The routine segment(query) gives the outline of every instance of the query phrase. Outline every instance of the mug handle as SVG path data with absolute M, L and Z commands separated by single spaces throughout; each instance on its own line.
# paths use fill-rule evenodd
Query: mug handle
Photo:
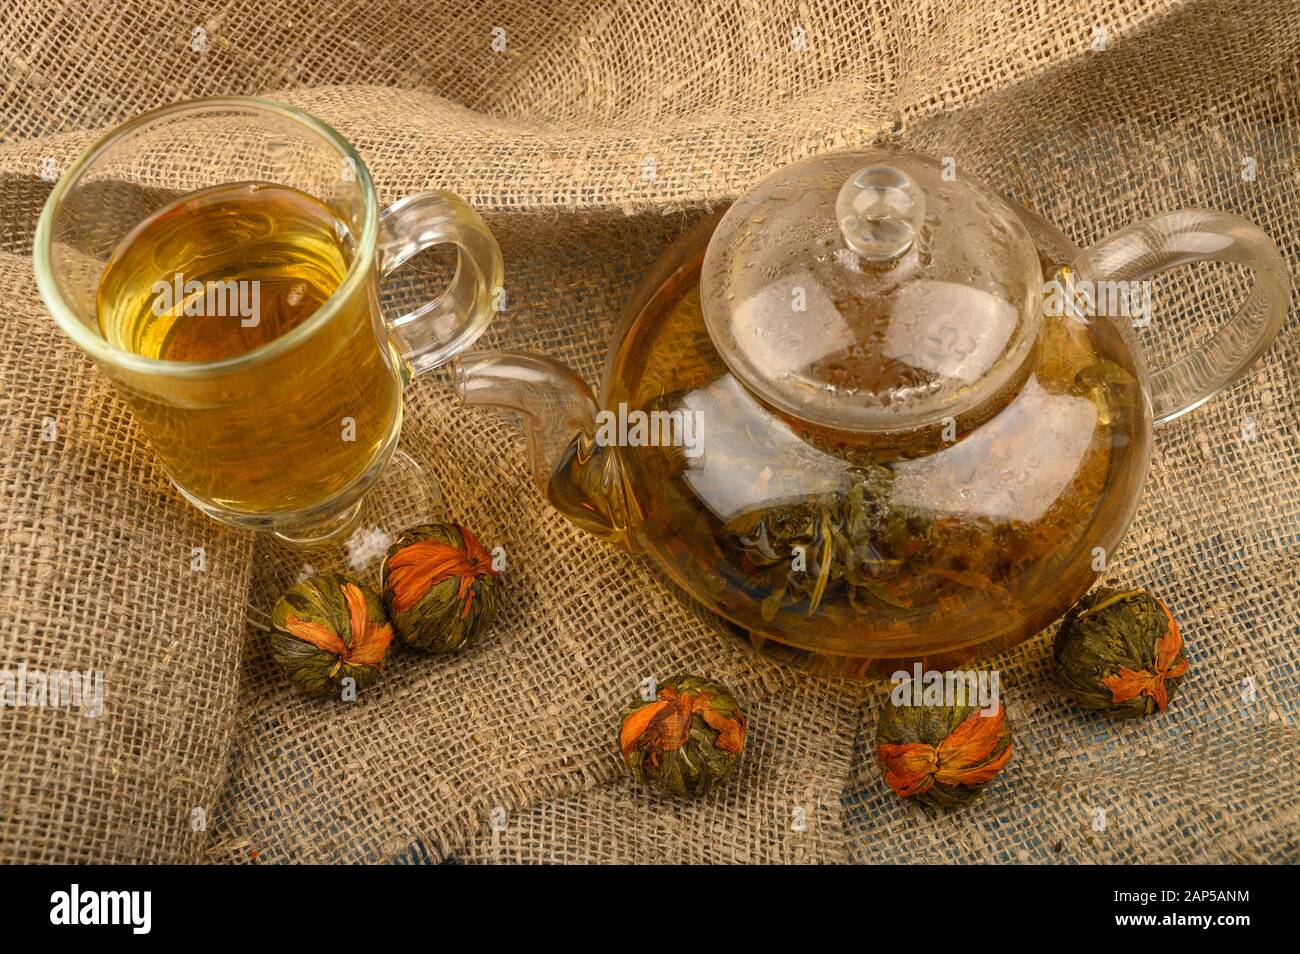
M 1168 366 L 1151 374 L 1149 390 L 1154 424 L 1164 424 L 1200 406 L 1222 390 L 1237 382 L 1270 346 L 1286 316 L 1290 294 L 1290 276 L 1274 241 L 1258 227 L 1237 215 L 1194 209 L 1160 214 L 1113 233 L 1085 250 L 1071 267 L 1075 280 L 1128 282 L 1145 280 L 1176 266 L 1201 262 L 1232 262 L 1252 268 L 1255 277 L 1247 301 L 1209 339 Z
M 493 316 L 492 298 L 503 282 L 503 262 L 498 243 L 477 212 L 456 194 L 437 189 L 413 194 L 394 203 L 381 213 L 379 223 L 378 266 L 381 276 L 389 275 L 420 251 L 442 243 L 456 246 L 459 258 L 454 278 L 439 296 L 385 323 L 412 377 L 437 367 L 471 346 L 485 330 Z

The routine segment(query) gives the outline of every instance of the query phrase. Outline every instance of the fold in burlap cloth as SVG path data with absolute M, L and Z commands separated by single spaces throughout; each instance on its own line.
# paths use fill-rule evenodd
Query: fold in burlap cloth
M 0 860 L 194 861 L 436 859 L 491 861 L 1296 860 L 1300 852 L 1297 763 L 1300 503 L 1299 334 L 1294 317 L 1246 383 L 1157 433 L 1154 472 L 1112 577 L 1156 589 L 1179 613 L 1193 668 L 1171 710 L 1142 724 L 1113 724 L 1073 709 L 1053 686 L 1045 636 L 996 661 L 1018 730 L 1016 758 L 978 805 L 935 818 L 889 793 L 868 756 L 881 687 L 814 681 L 745 653 L 714 621 L 661 586 L 641 561 L 599 545 L 547 510 L 525 473 L 523 441 L 511 421 L 453 409 L 443 381 L 424 378 L 411 388 L 405 438 L 433 461 L 454 515 L 512 553 L 503 612 L 492 637 L 466 655 L 440 660 L 401 651 L 376 688 L 351 707 L 297 698 L 242 621 L 245 602 L 261 595 L 265 544 L 198 517 L 177 497 L 112 389 L 46 316 L 31 279 L 30 234 L 50 185 L 39 176 L 46 156 L 63 169 L 100 131 L 144 109 L 199 94 L 271 93 L 328 120 L 360 148 L 385 203 L 427 186 L 455 189 L 481 209 L 504 247 L 508 305 L 486 340 L 558 354 L 594 381 L 621 305 L 665 245 L 708 207 L 730 199 L 775 166 L 823 150 L 885 138 L 940 155 L 1039 210 L 1083 244 L 1153 212 L 1194 204 L 1243 214 L 1268 230 L 1294 264 L 1300 221 L 1300 13 L 1293 0 L 1234 3 L 1107 0 L 1095 3 L 889 0 L 697 4 L 375 2 L 206 5 L 138 0 L 95 12 L 21 1 L 0 20 L 0 265 L 3 440 L 0 444 L 0 667 L 105 671 L 105 713 L 97 719 L 62 710 L 0 709 Z M 617 709 L 645 678 L 693 669 L 727 681 L 750 706 L 753 730 L 740 777 L 716 797 L 694 804 L 669 803 L 623 784 L 612 742 Z M 1161 282 L 1145 343 L 1155 365 L 1204 338 L 1245 286 L 1230 270 L 1186 269 Z M 190 570 L 196 546 L 208 554 L 204 573 Z M 190 49 L 194 28 L 203 27 L 206 51 Z

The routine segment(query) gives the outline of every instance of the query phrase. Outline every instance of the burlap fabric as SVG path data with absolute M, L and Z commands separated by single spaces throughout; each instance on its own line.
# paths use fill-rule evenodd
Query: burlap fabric
M 30 236 L 49 183 L 39 177 L 46 156 L 62 169 L 102 130 L 148 107 L 204 93 L 270 93 L 329 120 L 361 149 L 385 203 L 429 185 L 458 190 L 484 212 L 506 254 L 508 304 L 488 342 L 557 353 L 594 380 L 620 306 L 664 246 L 709 206 L 729 199 L 778 164 L 828 149 L 887 137 L 943 156 L 1041 211 L 1082 243 L 1153 212 L 1194 204 L 1241 213 L 1270 231 L 1294 266 L 1300 221 L 1300 12 L 1292 0 L 1246 2 L 774 2 L 701 5 L 391 2 L 192 5 L 135 0 L 85 20 L 80 5 L 19 4 L 0 19 L 0 292 L 4 292 L 0 542 L 0 665 L 104 670 L 105 715 L 34 709 L 0 709 L 0 852 L 5 860 L 278 860 L 665 861 L 1295 860 L 1300 854 L 1296 759 L 1300 428 L 1295 409 L 1300 340 L 1294 316 L 1247 383 L 1158 433 L 1150 486 L 1111 576 L 1158 590 L 1176 609 L 1188 640 L 1192 672 L 1170 712 L 1136 726 L 1081 715 L 1053 686 L 1046 636 L 996 660 L 1018 730 L 1016 759 L 978 806 L 935 818 L 888 793 L 868 755 L 881 688 L 812 680 L 743 652 L 712 619 L 675 599 L 638 559 L 602 547 L 547 510 L 525 475 L 523 442 L 511 421 L 453 410 L 443 381 L 423 378 L 411 389 L 405 439 L 434 463 L 454 515 L 511 551 L 503 614 L 491 639 L 450 661 L 399 653 L 377 689 L 347 708 L 298 699 L 273 669 L 260 634 L 241 625 L 245 603 L 264 597 L 267 546 L 194 516 L 173 492 L 113 391 L 45 316 L 31 281 Z M 726 680 L 752 706 L 753 734 L 741 777 L 718 798 L 681 806 L 627 788 L 612 748 L 615 712 L 643 678 L 692 668 Z M 1243 281 L 1229 270 L 1188 269 L 1161 283 L 1147 343 L 1156 363 L 1205 336 Z M 201 545 L 207 569 L 190 569 Z

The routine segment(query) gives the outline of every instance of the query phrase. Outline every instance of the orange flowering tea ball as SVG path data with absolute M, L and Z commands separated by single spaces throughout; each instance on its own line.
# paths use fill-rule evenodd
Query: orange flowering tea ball
M 1001 700 L 988 714 L 977 706 L 957 705 L 897 705 L 890 699 L 878 721 L 876 732 L 876 759 L 887 783 L 900 796 L 917 800 L 937 808 L 956 808 L 971 801 L 985 784 L 995 777 L 1010 760 L 1012 752 L 1012 728 Z
M 744 744 L 746 720 L 736 700 L 726 688 L 717 682 L 693 676 L 680 676 L 658 684 L 655 699 L 635 698 L 622 713 L 618 743 L 624 760 L 636 780 L 668 794 L 685 797 L 699 797 L 713 790 L 732 772 L 738 762 Z
M 1165 709 L 1189 667 L 1178 625 L 1164 603 L 1141 590 L 1121 590 L 1098 588 L 1081 599 L 1065 616 L 1055 638 L 1053 652 L 1059 680 L 1077 705 L 1118 718 L 1139 718 Z
M 404 531 L 386 554 L 380 575 L 384 602 L 399 637 L 408 645 L 427 651 L 448 652 L 473 644 L 493 622 L 500 602 L 499 574 L 492 564 L 492 557 L 472 532 L 457 524 L 426 524 Z
M 364 688 L 377 680 L 393 637 L 393 631 L 385 616 L 380 598 L 368 588 L 340 574 L 330 573 L 315 576 L 295 585 L 278 600 L 272 612 L 271 648 L 273 656 L 301 691 L 312 694 L 342 693 L 351 679 L 354 690 Z

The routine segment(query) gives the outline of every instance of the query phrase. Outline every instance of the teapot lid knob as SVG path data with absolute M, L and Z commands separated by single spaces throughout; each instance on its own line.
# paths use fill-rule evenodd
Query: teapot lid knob
M 878 263 L 896 259 L 912 248 L 925 217 L 926 205 L 924 192 L 915 179 L 902 169 L 886 163 L 864 167 L 849 177 L 839 191 L 836 204 L 836 214 L 843 237 L 849 248 L 868 261 Z

